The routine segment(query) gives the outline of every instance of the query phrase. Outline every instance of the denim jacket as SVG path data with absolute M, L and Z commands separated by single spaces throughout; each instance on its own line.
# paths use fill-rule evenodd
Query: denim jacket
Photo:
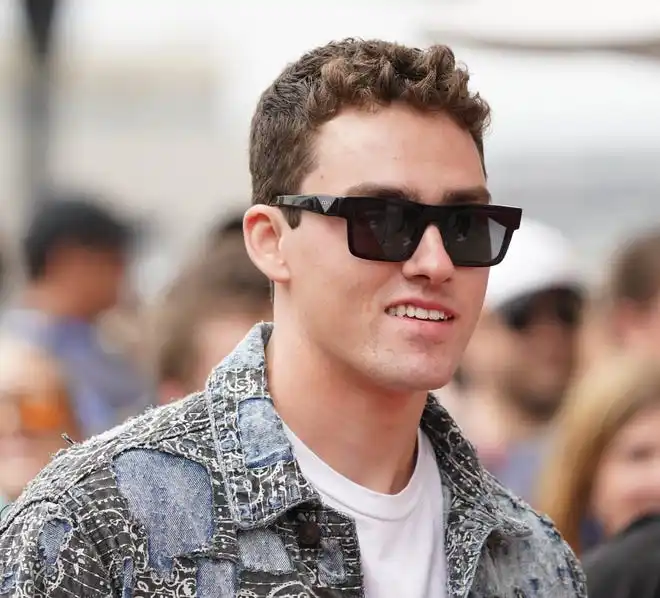
M 267 389 L 264 348 L 273 327 L 261 323 L 211 375 L 205 391 L 140 416 L 111 431 L 61 452 L 7 511 L 0 524 L 0 597 L 103 598 L 364 597 L 358 540 L 352 519 L 327 507 L 301 473 Z M 444 409 L 430 396 L 421 425 L 435 447 L 444 490 L 448 598 L 557 598 L 586 596 L 584 576 L 576 559 L 548 519 L 533 512 L 525 503 L 513 496 L 480 467 L 474 451 Z

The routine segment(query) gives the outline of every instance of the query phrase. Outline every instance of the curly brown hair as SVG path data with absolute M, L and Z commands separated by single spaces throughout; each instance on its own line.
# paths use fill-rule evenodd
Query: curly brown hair
M 316 131 L 321 125 L 335 117 L 344 106 L 363 107 L 386 106 L 394 102 L 403 102 L 422 112 L 441 111 L 447 113 L 472 136 L 484 165 L 483 136 L 490 120 L 490 107 L 479 95 L 470 93 L 468 88 L 469 74 L 465 68 L 457 65 L 454 54 L 446 45 L 434 45 L 425 50 L 384 41 L 347 38 L 312 50 L 287 67 L 262 94 L 251 123 L 250 144 L 250 168 L 252 179 L 252 200 L 254 204 L 270 204 L 277 195 L 297 193 L 305 177 L 315 168 L 313 146 Z M 296 226 L 299 210 L 288 215 L 292 225 Z

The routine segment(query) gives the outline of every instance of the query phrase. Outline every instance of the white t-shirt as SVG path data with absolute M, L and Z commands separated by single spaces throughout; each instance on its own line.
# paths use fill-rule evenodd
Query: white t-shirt
M 444 598 L 446 594 L 446 563 L 444 549 L 443 508 L 442 484 L 432 445 L 427 437 L 419 430 L 417 460 L 414 472 L 406 488 L 396 495 L 381 494 L 358 485 L 335 471 L 324 462 L 285 426 L 286 431 L 303 474 L 314 486 L 328 506 L 349 516 L 355 520 L 360 548 L 366 598 Z

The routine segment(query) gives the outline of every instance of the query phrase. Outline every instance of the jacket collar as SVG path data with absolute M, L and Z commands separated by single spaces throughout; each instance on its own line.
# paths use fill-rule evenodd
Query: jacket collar
M 273 324 L 262 323 L 255 326 L 238 346 L 212 373 L 207 383 L 206 398 L 218 460 L 222 469 L 227 499 L 232 516 L 240 528 L 260 527 L 268 524 L 296 506 L 306 502 L 321 503 L 319 495 L 302 474 L 269 393 L 266 376 L 265 348 L 273 329 Z M 525 526 L 501 510 L 492 494 L 492 482 L 481 466 L 473 449 L 449 414 L 430 394 L 420 424 L 434 447 L 444 487 L 450 491 L 451 501 L 445 501 L 446 508 L 457 509 L 476 517 L 479 523 L 509 536 L 525 533 Z

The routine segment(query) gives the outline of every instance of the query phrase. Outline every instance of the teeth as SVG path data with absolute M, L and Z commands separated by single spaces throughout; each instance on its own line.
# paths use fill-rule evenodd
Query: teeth
M 398 305 L 389 308 L 385 311 L 390 315 L 400 317 L 407 317 L 421 320 L 444 321 L 451 319 L 450 315 L 442 311 L 433 309 L 429 310 L 411 305 Z

